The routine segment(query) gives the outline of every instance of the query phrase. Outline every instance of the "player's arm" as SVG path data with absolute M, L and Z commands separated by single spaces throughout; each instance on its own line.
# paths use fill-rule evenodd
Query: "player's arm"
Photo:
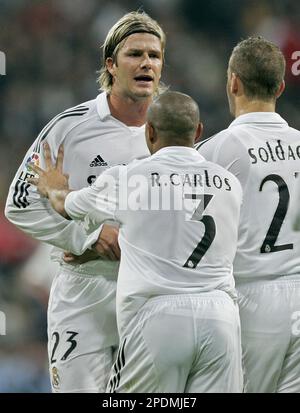
M 27 153 L 10 187 L 5 209 L 5 215 L 10 221 L 22 230 L 38 240 L 49 243 L 49 244 L 78 255 L 82 254 L 86 249 L 91 247 L 97 240 L 99 235 L 100 229 L 96 230 L 93 234 L 87 235 L 84 227 L 73 221 L 68 221 L 60 215 L 52 208 L 48 199 L 40 195 L 34 186 L 28 182 L 28 178 L 35 176 L 28 168 L 28 164 L 33 162 L 44 167 L 45 165 L 41 141 L 42 132 Z M 66 132 L 61 128 L 53 127 L 47 137 L 47 141 L 49 144 L 52 158 L 56 160 L 59 145 L 66 135 Z
M 63 173 L 63 158 L 64 152 L 63 145 L 59 146 L 56 162 L 52 164 L 50 148 L 47 142 L 43 146 L 44 151 L 45 170 L 34 164 L 30 164 L 29 168 L 35 173 L 35 177 L 28 177 L 27 182 L 36 186 L 38 191 L 41 196 L 48 198 L 53 209 L 63 217 L 67 219 L 70 219 L 64 208 L 65 198 L 71 191 L 68 184 L 68 175 Z
M 63 145 L 59 147 L 56 163 L 52 163 L 49 144 L 44 144 L 44 148 L 45 170 L 33 164 L 30 167 L 36 176 L 28 178 L 28 182 L 36 186 L 39 194 L 49 199 L 50 203 L 54 210 L 65 218 L 86 222 L 86 228 L 88 232 L 92 232 L 100 226 L 106 220 L 114 220 L 112 207 L 112 203 L 116 207 L 115 184 L 115 180 L 109 172 L 101 175 L 93 186 L 85 188 L 79 191 L 73 191 L 69 188 L 67 175 L 63 174 Z M 118 230 L 114 227 L 108 225 L 104 225 L 101 231 L 97 243 L 93 246 L 94 252 L 113 260 L 120 258 L 120 250 L 117 242 Z M 71 212 L 66 211 L 65 203 L 66 197 L 73 192 L 69 208 Z
M 119 260 L 121 253 L 118 242 L 118 229 L 119 223 L 115 217 L 115 213 L 118 204 L 117 191 L 117 184 L 116 171 L 119 167 L 114 167 L 100 175 L 92 186 L 84 188 L 78 191 L 71 191 L 66 188 L 62 188 L 57 194 L 53 193 L 52 197 L 56 197 L 56 201 L 52 201 L 52 206 L 56 202 L 56 207 L 62 211 L 67 216 L 74 220 L 83 222 L 87 232 L 90 233 L 100 226 L 102 228 L 97 242 L 93 246 L 93 251 L 101 256 L 111 260 Z M 63 208 L 60 203 L 63 198 L 65 199 Z
M 45 169 L 33 164 L 28 165 L 35 175 L 26 179 L 30 184 L 34 185 L 41 196 L 48 198 L 54 210 L 65 218 L 81 221 L 90 221 L 89 227 L 97 227 L 106 220 L 114 220 L 114 212 L 116 208 L 117 199 L 116 190 L 117 185 L 115 176 L 110 171 L 102 174 L 91 187 L 87 187 L 77 191 L 73 191 L 69 188 L 68 179 L 68 175 L 63 173 L 63 164 L 64 152 L 63 145 L 60 145 L 56 161 L 52 163 L 50 149 L 48 143 L 44 143 L 43 149 L 45 165 Z M 93 216 L 93 225 L 91 218 Z M 113 171 L 117 168 L 112 168 Z

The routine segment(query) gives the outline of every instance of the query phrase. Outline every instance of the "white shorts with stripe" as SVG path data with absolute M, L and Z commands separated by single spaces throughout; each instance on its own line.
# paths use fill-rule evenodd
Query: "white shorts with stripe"
M 258 393 L 268 393 L 279 392 L 300 393 L 300 280 L 288 280 L 286 276 L 285 279 L 256 282 L 244 284 L 237 287 L 239 295 L 238 301 L 240 309 L 244 372 L 245 392 Z
M 114 360 L 113 356 L 118 343 L 118 338 L 116 322 L 115 299 L 116 282 L 108 281 L 105 277 L 92 275 L 81 275 L 67 271 L 61 267 L 60 271 L 54 279 L 51 289 L 48 310 L 48 350 L 50 375 L 53 392 L 105 392 L 111 368 Z
M 112 370 L 110 380 L 107 388 L 108 392 L 186 393 L 215 392 L 242 392 L 242 377 L 240 331 L 240 325 L 237 305 L 233 301 L 225 292 L 218 291 L 194 295 L 185 295 L 163 296 L 150 299 L 139 311 L 129 324 L 121 341 L 117 357 Z

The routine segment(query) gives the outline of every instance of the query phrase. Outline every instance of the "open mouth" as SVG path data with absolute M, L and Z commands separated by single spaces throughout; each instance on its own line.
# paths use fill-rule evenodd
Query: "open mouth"
M 149 75 L 141 75 L 134 78 L 137 82 L 151 82 L 153 81 L 153 77 L 152 77 Z

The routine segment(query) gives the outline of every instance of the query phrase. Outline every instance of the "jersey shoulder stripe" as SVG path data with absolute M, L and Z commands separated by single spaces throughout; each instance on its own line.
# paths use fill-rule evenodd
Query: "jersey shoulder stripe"
M 85 115 L 89 111 L 90 107 L 87 105 L 79 105 L 72 108 L 68 109 L 54 117 L 43 129 L 38 136 L 33 148 L 33 155 L 38 155 L 40 152 L 42 143 L 48 135 L 54 126 L 61 120 L 68 117 L 76 117 Z M 28 190 L 30 186 L 29 182 L 24 181 L 19 177 L 16 181 L 14 186 L 14 190 L 12 200 L 14 205 L 19 209 L 28 207 L 30 204 L 28 200 L 29 194 Z
M 83 106 L 79 107 L 79 106 L 73 109 L 69 109 L 59 114 L 52 119 L 43 129 L 40 133 L 33 151 L 39 153 L 40 151 L 40 147 L 42 142 L 48 135 L 51 130 L 60 120 L 65 118 L 68 117 L 81 116 L 87 113 L 89 109 L 88 107 Z
M 47 123 L 40 133 L 39 133 L 37 141 L 40 139 L 40 138 L 45 132 L 52 124 L 53 122 L 61 116 L 68 113 L 79 112 L 81 112 L 83 108 L 84 109 L 88 109 L 88 108 L 81 105 L 82 106 L 77 106 L 73 108 L 68 109 L 63 112 L 62 112 L 57 115 Z M 35 147 L 34 149 L 38 148 L 37 147 L 37 143 Z
M 205 144 L 217 135 L 218 134 L 215 134 L 210 137 L 204 140 L 197 144 L 196 144 L 194 148 L 197 150 L 199 150 L 199 148 Z

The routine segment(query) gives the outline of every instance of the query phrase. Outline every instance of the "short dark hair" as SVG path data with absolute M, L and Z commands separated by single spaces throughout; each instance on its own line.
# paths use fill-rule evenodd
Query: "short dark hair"
M 280 85 L 284 78 L 285 70 L 285 59 L 281 51 L 278 46 L 260 36 L 256 37 L 251 37 L 238 43 L 233 50 L 229 63 L 229 68 L 231 72 L 236 74 L 240 78 L 244 85 L 245 95 L 249 98 L 256 98 L 267 101 L 275 98 Z
M 148 109 L 147 114 L 147 120 L 154 128 L 158 132 L 159 136 L 172 145 L 185 145 L 191 141 L 194 142 L 195 134 L 200 120 L 199 108 L 196 102 L 188 95 L 174 91 L 167 91 L 154 100 Z

